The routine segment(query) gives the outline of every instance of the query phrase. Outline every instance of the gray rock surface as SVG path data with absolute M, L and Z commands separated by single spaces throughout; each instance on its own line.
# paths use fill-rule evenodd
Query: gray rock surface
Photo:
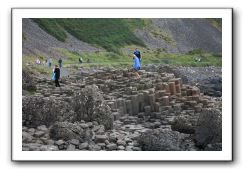
M 205 109 L 202 111 L 198 120 L 198 124 L 196 128 L 196 132 L 195 137 L 197 145 L 204 148 L 205 147 L 209 144 L 214 143 L 222 143 L 222 113 L 217 109 L 211 109 L 207 108 L 209 109 Z
M 44 53 L 47 57 L 51 56 L 51 55 L 56 57 L 58 59 L 62 54 L 59 52 L 52 49 L 59 48 L 64 48 L 71 51 L 82 52 L 94 52 L 101 49 L 96 48 L 91 45 L 81 41 L 77 39 L 68 33 L 66 33 L 68 36 L 66 42 L 63 42 L 59 41 L 55 38 L 47 33 L 43 30 L 34 22 L 30 19 L 24 19 L 22 20 L 23 26 L 23 33 L 27 39 L 23 41 L 23 54 L 28 55 L 38 54 L 37 51 Z M 67 56 L 62 56 L 65 57 Z

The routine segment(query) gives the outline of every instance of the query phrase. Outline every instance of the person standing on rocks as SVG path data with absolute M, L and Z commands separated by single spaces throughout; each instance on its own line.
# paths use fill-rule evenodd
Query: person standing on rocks
M 79 63 L 83 63 L 83 60 L 81 56 L 79 59 Z
M 140 52 L 136 47 L 133 54 L 137 56 L 139 58 L 140 64 L 141 62 L 141 53 Z
M 51 62 L 52 62 L 51 58 L 48 58 L 47 62 L 49 69 L 51 66 Z
M 141 67 L 139 58 L 135 55 L 134 54 L 132 55 L 133 59 L 133 63 L 134 61 L 133 65 L 133 69 L 136 76 L 136 79 L 140 79 L 140 76 L 138 72 L 139 71 Z
M 62 66 L 62 60 L 63 59 L 59 58 L 58 62 L 59 64 L 60 69 Z
M 59 69 L 58 65 L 55 65 L 54 71 L 53 71 L 55 75 L 54 80 L 55 78 L 54 82 L 55 80 L 55 85 L 56 87 L 60 87 L 59 81 L 60 75 L 60 67 Z

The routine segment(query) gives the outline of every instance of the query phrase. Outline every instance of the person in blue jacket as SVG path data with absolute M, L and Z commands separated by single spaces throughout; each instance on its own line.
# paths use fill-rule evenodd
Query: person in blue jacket
M 54 80 L 55 78 L 54 82 L 55 80 L 55 85 L 56 87 L 60 87 L 59 81 L 60 75 L 60 69 L 57 64 L 56 66 L 55 64 L 55 68 L 54 68 L 53 72 L 55 75 Z
M 141 62 L 141 53 L 140 52 L 136 47 L 133 53 L 135 55 L 139 58 L 140 64 Z
M 140 70 L 141 66 L 139 58 L 135 55 L 133 54 L 134 55 L 129 55 L 133 57 L 133 69 L 137 79 L 140 79 L 140 76 L 138 72 Z

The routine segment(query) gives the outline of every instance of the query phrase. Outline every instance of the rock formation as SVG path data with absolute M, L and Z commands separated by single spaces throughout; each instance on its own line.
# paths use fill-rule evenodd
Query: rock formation
M 23 150 L 29 151 L 34 150 L 66 150 L 70 151 L 81 150 L 98 151 L 102 150 L 113 151 L 120 151 L 167 150 L 172 151 L 177 150 L 207 150 L 205 151 L 221 150 L 222 136 L 221 98 L 217 98 L 209 96 L 203 95 L 198 87 L 183 84 L 182 79 L 174 77 L 174 74 L 162 72 L 153 72 L 140 70 L 141 80 L 134 80 L 132 72 L 127 69 L 100 68 L 95 71 L 89 72 L 85 75 L 78 74 L 65 77 L 61 79 L 61 88 L 56 88 L 49 79 L 41 78 L 37 78 L 36 92 L 32 95 L 23 95 Z

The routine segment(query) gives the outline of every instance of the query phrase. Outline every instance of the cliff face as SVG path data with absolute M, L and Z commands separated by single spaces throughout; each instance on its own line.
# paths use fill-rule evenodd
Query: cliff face
M 222 50 L 222 32 L 211 24 L 207 19 L 187 19 L 183 18 L 181 19 L 152 19 L 152 23 L 155 29 L 156 27 L 157 33 L 150 31 L 145 31 L 138 30 L 136 33 L 138 37 L 142 38 L 146 45 L 151 48 L 163 48 L 170 53 L 184 53 L 190 51 L 194 49 L 201 49 L 207 52 L 221 54 Z M 161 33 L 161 38 L 159 37 Z
M 215 27 L 209 20 L 200 18 L 192 19 L 183 18 L 179 19 L 169 18 L 156 18 L 154 19 L 150 19 L 150 24 L 144 27 L 137 27 L 133 32 L 136 36 L 138 38 L 145 44 L 148 49 L 155 50 L 159 50 L 164 52 L 173 53 L 185 53 L 195 49 L 201 49 L 207 52 L 211 53 L 222 54 L 222 34 L 221 30 Z M 87 52 L 94 52 L 98 50 L 105 50 L 100 46 L 95 44 L 96 46 L 80 40 L 67 32 L 67 38 L 64 43 L 60 41 L 43 29 L 36 23 L 30 19 L 23 19 L 22 23 L 23 23 L 22 29 L 23 31 L 23 54 L 36 54 L 41 53 L 53 56 L 57 55 L 53 49 L 54 48 L 64 48 L 70 51 Z M 117 31 L 118 35 L 121 32 Z

